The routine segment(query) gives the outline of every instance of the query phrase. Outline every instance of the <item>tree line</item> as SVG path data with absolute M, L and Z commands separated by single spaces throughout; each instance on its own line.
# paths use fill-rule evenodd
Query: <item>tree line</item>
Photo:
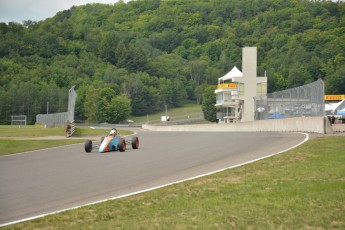
M 11 115 L 20 114 L 28 115 L 29 122 L 34 124 L 36 114 L 48 112 L 45 104 L 49 103 L 50 113 L 67 111 L 67 92 L 74 84 L 78 95 L 75 116 L 77 120 L 91 122 L 118 122 L 125 119 L 130 115 L 144 115 L 164 110 L 165 105 L 172 107 L 179 107 L 188 100 L 200 103 L 208 98 L 210 86 L 217 84 L 217 79 L 227 73 L 234 66 L 241 68 L 242 48 L 246 46 L 258 46 L 258 76 L 267 72 L 268 82 L 268 93 L 302 85 L 322 78 L 326 85 L 326 94 L 345 94 L 345 2 L 295 0 L 234 0 L 230 1 L 218 0 L 144 0 L 125 3 L 121 1 L 112 5 L 98 4 L 89 4 L 81 6 L 74 6 L 45 20 L 37 22 L 31 21 L 0 23 L 0 124 L 9 124 Z

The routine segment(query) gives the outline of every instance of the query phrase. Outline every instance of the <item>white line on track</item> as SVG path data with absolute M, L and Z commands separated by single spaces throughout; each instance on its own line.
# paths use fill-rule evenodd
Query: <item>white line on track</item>
M 172 185 L 199 178 L 220 172 L 230 169 L 238 167 L 251 163 L 264 159 L 268 158 L 273 156 L 290 150 L 299 146 L 309 140 L 309 134 L 305 133 L 301 133 L 306 136 L 304 140 L 300 143 L 294 146 L 276 153 L 263 157 L 236 165 L 214 171 L 200 175 L 170 183 L 150 188 L 131 193 L 126 194 L 94 202 L 89 203 L 82 205 L 69 208 L 48 213 L 35 216 L 3 224 L 0 225 L 0 227 L 2 227 L 19 223 L 32 220 L 43 217 L 60 213 L 62 212 L 80 208 L 83 207 L 92 205 L 104 202 L 114 200 L 131 196 L 151 191 Z

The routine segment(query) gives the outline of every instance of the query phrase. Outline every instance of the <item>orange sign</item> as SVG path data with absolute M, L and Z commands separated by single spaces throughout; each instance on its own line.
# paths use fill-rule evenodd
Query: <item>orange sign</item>
M 345 99 L 345 95 L 325 95 L 324 98 L 324 100 L 336 101 L 340 101 Z
M 237 84 L 233 83 L 228 83 L 230 84 L 220 84 L 218 85 L 218 89 L 220 89 L 224 88 L 225 90 L 225 88 L 232 89 L 237 89 Z

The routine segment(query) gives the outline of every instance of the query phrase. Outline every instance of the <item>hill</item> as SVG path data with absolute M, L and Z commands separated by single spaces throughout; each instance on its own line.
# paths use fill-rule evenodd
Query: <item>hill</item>
M 78 94 L 75 117 L 79 120 L 86 120 L 90 122 L 115 122 L 121 117 L 145 115 L 163 111 L 165 106 L 180 107 L 187 99 L 200 103 L 205 85 L 215 85 L 218 78 L 226 73 L 234 66 L 241 67 L 241 49 L 246 46 L 258 46 L 258 75 L 264 75 L 267 71 L 269 92 L 280 90 L 301 85 L 322 78 L 326 84 L 326 94 L 345 93 L 345 3 L 325 1 L 243 0 L 189 0 L 185 1 L 173 0 L 142 0 L 144 1 L 118 2 L 113 5 L 89 4 L 72 8 L 58 13 L 53 17 L 40 22 L 26 21 L 22 24 L 14 23 L 0 23 L 0 124 L 8 124 L 12 114 L 27 114 L 30 123 L 34 122 L 36 114 L 47 112 L 47 101 L 51 113 L 67 111 L 67 90 L 75 84 Z M 123 112 L 120 117 L 114 115 Z

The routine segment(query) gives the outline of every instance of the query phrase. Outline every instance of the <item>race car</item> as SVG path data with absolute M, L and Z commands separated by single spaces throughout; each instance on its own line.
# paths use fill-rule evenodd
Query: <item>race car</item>
M 97 150 L 101 153 L 113 151 L 117 151 L 124 152 L 126 149 L 127 144 L 131 144 L 132 148 L 134 149 L 138 149 L 139 147 L 139 141 L 138 137 L 134 136 L 133 136 L 131 140 L 127 141 L 119 135 L 118 135 L 117 131 L 114 127 L 110 132 L 110 134 L 102 137 L 99 145 L 93 145 L 93 144 L 92 140 L 87 140 L 85 143 L 85 152 L 90 152 L 94 149 L 99 149 Z

